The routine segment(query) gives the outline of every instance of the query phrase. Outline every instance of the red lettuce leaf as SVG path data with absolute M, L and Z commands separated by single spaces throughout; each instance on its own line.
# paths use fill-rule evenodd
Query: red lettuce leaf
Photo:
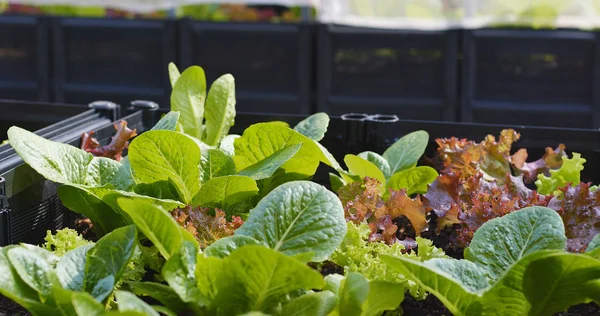
M 581 183 L 576 186 L 567 185 L 559 190 L 563 193 L 553 197 L 547 206 L 557 211 L 562 218 L 565 226 L 565 231 L 567 238 L 567 251 L 574 252 L 584 252 L 589 243 L 600 231 L 600 190 L 590 190 L 591 183 Z
M 225 237 L 232 236 L 237 228 L 243 224 L 243 220 L 237 216 L 232 216 L 231 221 L 227 221 L 225 212 L 219 209 L 196 207 L 186 206 L 188 207 L 175 209 L 171 213 L 178 223 L 192 234 L 199 242 L 201 248 L 204 249 L 217 240 Z
M 131 130 L 127 127 L 127 123 L 124 119 L 114 125 L 117 132 L 108 145 L 100 146 L 99 142 L 93 137 L 94 132 L 84 133 L 81 139 L 81 149 L 86 151 L 97 157 L 105 157 L 120 161 L 122 157 L 123 150 L 127 148 L 129 143 L 129 140 L 137 135 L 136 129 Z

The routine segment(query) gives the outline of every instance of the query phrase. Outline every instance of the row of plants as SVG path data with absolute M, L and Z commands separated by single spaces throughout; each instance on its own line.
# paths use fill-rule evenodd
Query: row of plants
M 383 153 L 367 152 L 345 155 L 343 167 L 322 144 L 330 119 L 324 112 L 313 115 L 293 126 L 277 121 L 252 124 L 240 135 L 228 133 L 236 118 L 234 76 L 224 74 L 207 89 L 203 68 L 194 65 L 181 73 L 174 64 L 168 66 L 172 86 L 171 109 L 152 129 L 139 134 L 122 121 L 115 125 L 116 133 L 109 145 L 101 145 L 90 132 L 82 135 L 81 148 L 50 141 L 18 127 L 9 129 L 9 142 L 28 165 L 49 180 L 62 184 L 57 191 L 64 206 L 86 217 L 77 223 L 86 229 L 49 232 L 44 245 L 13 245 L 0 248 L 0 293 L 36 315 L 383 315 L 401 315 L 409 303 L 437 300 L 443 304 L 442 313 L 457 315 L 550 315 L 580 304 L 597 314 L 600 298 L 599 193 L 596 187 L 579 181 L 585 160 L 578 154 L 567 155 L 564 145 L 547 149 L 544 156 L 531 162 L 524 148 L 511 155 L 512 144 L 521 136 L 513 130 L 504 130 L 498 139 L 490 135 L 480 142 L 458 138 L 437 139 L 438 155 L 431 159 L 422 158 L 430 138 L 425 130 L 403 136 Z M 310 180 L 321 164 L 331 169 L 329 189 Z M 420 314 L 428 313 L 424 303 Z
M 242 4 L 198 4 L 196 5 L 186 5 L 175 8 L 174 12 L 174 16 L 178 18 L 189 18 L 207 21 L 219 21 L 223 22 L 228 21 L 251 22 L 298 22 L 302 20 L 301 7 L 277 8 L 274 6 L 254 6 Z M 15 4 L 5 0 L 0 2 L 0 13 L 15 14 L 40 15 L 56 15 L 74 17 L 97 17 L 141 19 L 167 19 L 170 15 L 167 10 L 162 10 L 149 13 L 141 13 L 118 9 L 101 7 L 80 6 L 70 5 L 31 5 Z

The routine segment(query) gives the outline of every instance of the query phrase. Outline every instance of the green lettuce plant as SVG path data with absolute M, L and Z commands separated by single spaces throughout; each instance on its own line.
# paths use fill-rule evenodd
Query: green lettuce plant
M 436 170 L 427 166 L 416 166 L 419 160 L 424 153 L 429 140 L 429 136 L 427 132 L 419 130 L 405 135 L 388 148 L 382 155 L 371 151 L 366 151 L 356 155 L 349 154 L 345 156 L 344 161 L 348 168 L 348 172 L 339 172 L 340 176 L 334 174 L 330 174 L 330 179 L 333 189 L 336 191 L 343 186 L 356 181 L 361 181 L 366 177 L 376 179 L 381 185 L 381 191 L 385 192 L 389 189 L 398 190 L 405 189 L 408 195 L 427 192 L 427 186 L 433 182 L 438 175 Z
M 421 262 L 400 257 L 384 256 L 384 261 L 392 268 L 417 283 L 439 299 L 455 315 L 548 315 L 565 310 L 572 305 L 589 302 L 598 298 L 598 281 L 600 277 L 600 263 L 597 252 L 591 246 L 588 254 L 578 254 L 565 252 L 566 242 L 564 227 L 560 216 L 553 210 L 543 207 L 528 207 L 496 219 L 491 220 L 477 230 L 469 248 L 465 249 L 465 259 L 433 259 Z
M 342 241 L 347 231 L 341 204 L 335 195 L 319 185 L 308 181 L 293 181 L 280 186 L 265 196 L 250 213 L 249 217 L 233 236 L 220 239 L 201 252 L 195 240 L 160 207 L 149 202 L 120 199 L 118 203 L 131 217 L 137 226 L 160 251 L 167 260 L 162 269 L 162 275 L 168 285 L 153 282 L 133 283 L 134 292 L 151 297 L 164 304 L 160 309 L 171 314 L 185 312 L 195 315 L 234 315 L 249 312 L 260 312 L 278 315 L 298 313 L 297 306 L 302 306 L 316 315 L 328 315 L 336 306 L 334 294 L 323 290 L 327 284 L 320 274 L 306 265 L 308 261 L 321 261 L 329 258 Z
M 137 233 L 134 226 L 127 226 L 115 230 L 102 238 L 95 244 L 87 244 L 79 246 L 59 256 L 52 252 L 43 248 L 27 244 L 15 245 L 0 248 L 0 293 L 21 305 L 33 315 L 90 315 L 83 306 L 92 305 L 104 312 L 111 300 L 115 287 L 125 272 L 137 246 Z M 120 307 L 127 299 L 122 299 L 117 291 L 116 296 L 120 306 L 119 310 L 128 310 Z
M 169 74 L 173 86 L 171 112 L 166 115 L 150 130 L 136 137 L 129 146 L 128 156 L 119 161 L 93 155 L 72 146 L 50 141 L 17 127 L 11 127 L 8 132 L 11 144 L 26 163 L 47 179 L 62 184 L 58 191 L 62 203 L 68 208 L 91 219 L 97 235 L 101 236 L 117 228 L 131 224 L 133 219 L 115 202 L 120 198 L 148 201 L 169 211 L 188 206 L 222 209 L 227 216 L 246 214 L 259 200 L 281 184 L 291 181 L 310 179 L 321 162 L 334 167 L 339 165 L 327 150 L 314 139 L 322 138 L 327 128 L 329 118 L 323 114 L 314 115 L 293 129 L 279 122 L 261 123 L 248 127 L 242 135 L 228 135 L 229 128 L 233 125 L 235 114 L 235 99 L 233 76 L 224 75 L 213 83 L 207 94 L 203 68 L 193 66 L 180 73 L 174 64 L 169 64 Z

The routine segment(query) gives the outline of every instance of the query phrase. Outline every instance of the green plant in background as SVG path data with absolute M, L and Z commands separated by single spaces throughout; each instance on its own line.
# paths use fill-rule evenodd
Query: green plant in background
M 538 192 L 542 194 L 556 194 L 557 189 L 561 188 L 569 184 L 576 186 L 581 182 L 580 177 L 580 173 L 584 168 L 583 164 L 587 161 L 578 153 L 573 153 L 573 157 L 569 158 L 565 156 L 562 157 L 563 162 L 560 168 L 556 170 L 550 170 L 550 177 L 543 174 L 538 174 L 538 180 L 535 182 Z
M 361 181 L 366 177 L 376 179 L 381 185 L 381 192 L 387 192 L 387 189 L 400 190 L 405 189 L 408 195 L 420 193 L 426 193 L 428 185 L 434 181 L 438 175 L 437 171 L 431 167 L 423 166 L 416 167 L 418 161 L 424 153 L 429 140 L 429 135 L 424 131 L 416 131 L 402 137 L 386 150 L 382 155 L 369 151 L 363 152 L 357 155 L 347 154 L 344 160 L 348 168 L 348 172 L 339 172 L 340 176 L 334 174 L 330 174 L 330 179 L 332 184 L 332 188 L 336 191 L 343 186 L 356 181 Z

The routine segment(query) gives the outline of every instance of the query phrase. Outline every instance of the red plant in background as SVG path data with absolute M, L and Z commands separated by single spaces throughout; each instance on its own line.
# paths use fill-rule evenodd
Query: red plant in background
M 129 143 L 129 140 L 137 135 L 136 129 L 131 130 L 127 126 L 127 122 L 123 120 L 113 126 L 117 131 L 109 144 L 101 147 L 99 143 L 93 136 L 94 132 L 84 133 L 81 139 L 81 148 L 95 156 L 100 157 L 105 157 L 120 161 L 122 158 L 122 151 L 127 148 Z

